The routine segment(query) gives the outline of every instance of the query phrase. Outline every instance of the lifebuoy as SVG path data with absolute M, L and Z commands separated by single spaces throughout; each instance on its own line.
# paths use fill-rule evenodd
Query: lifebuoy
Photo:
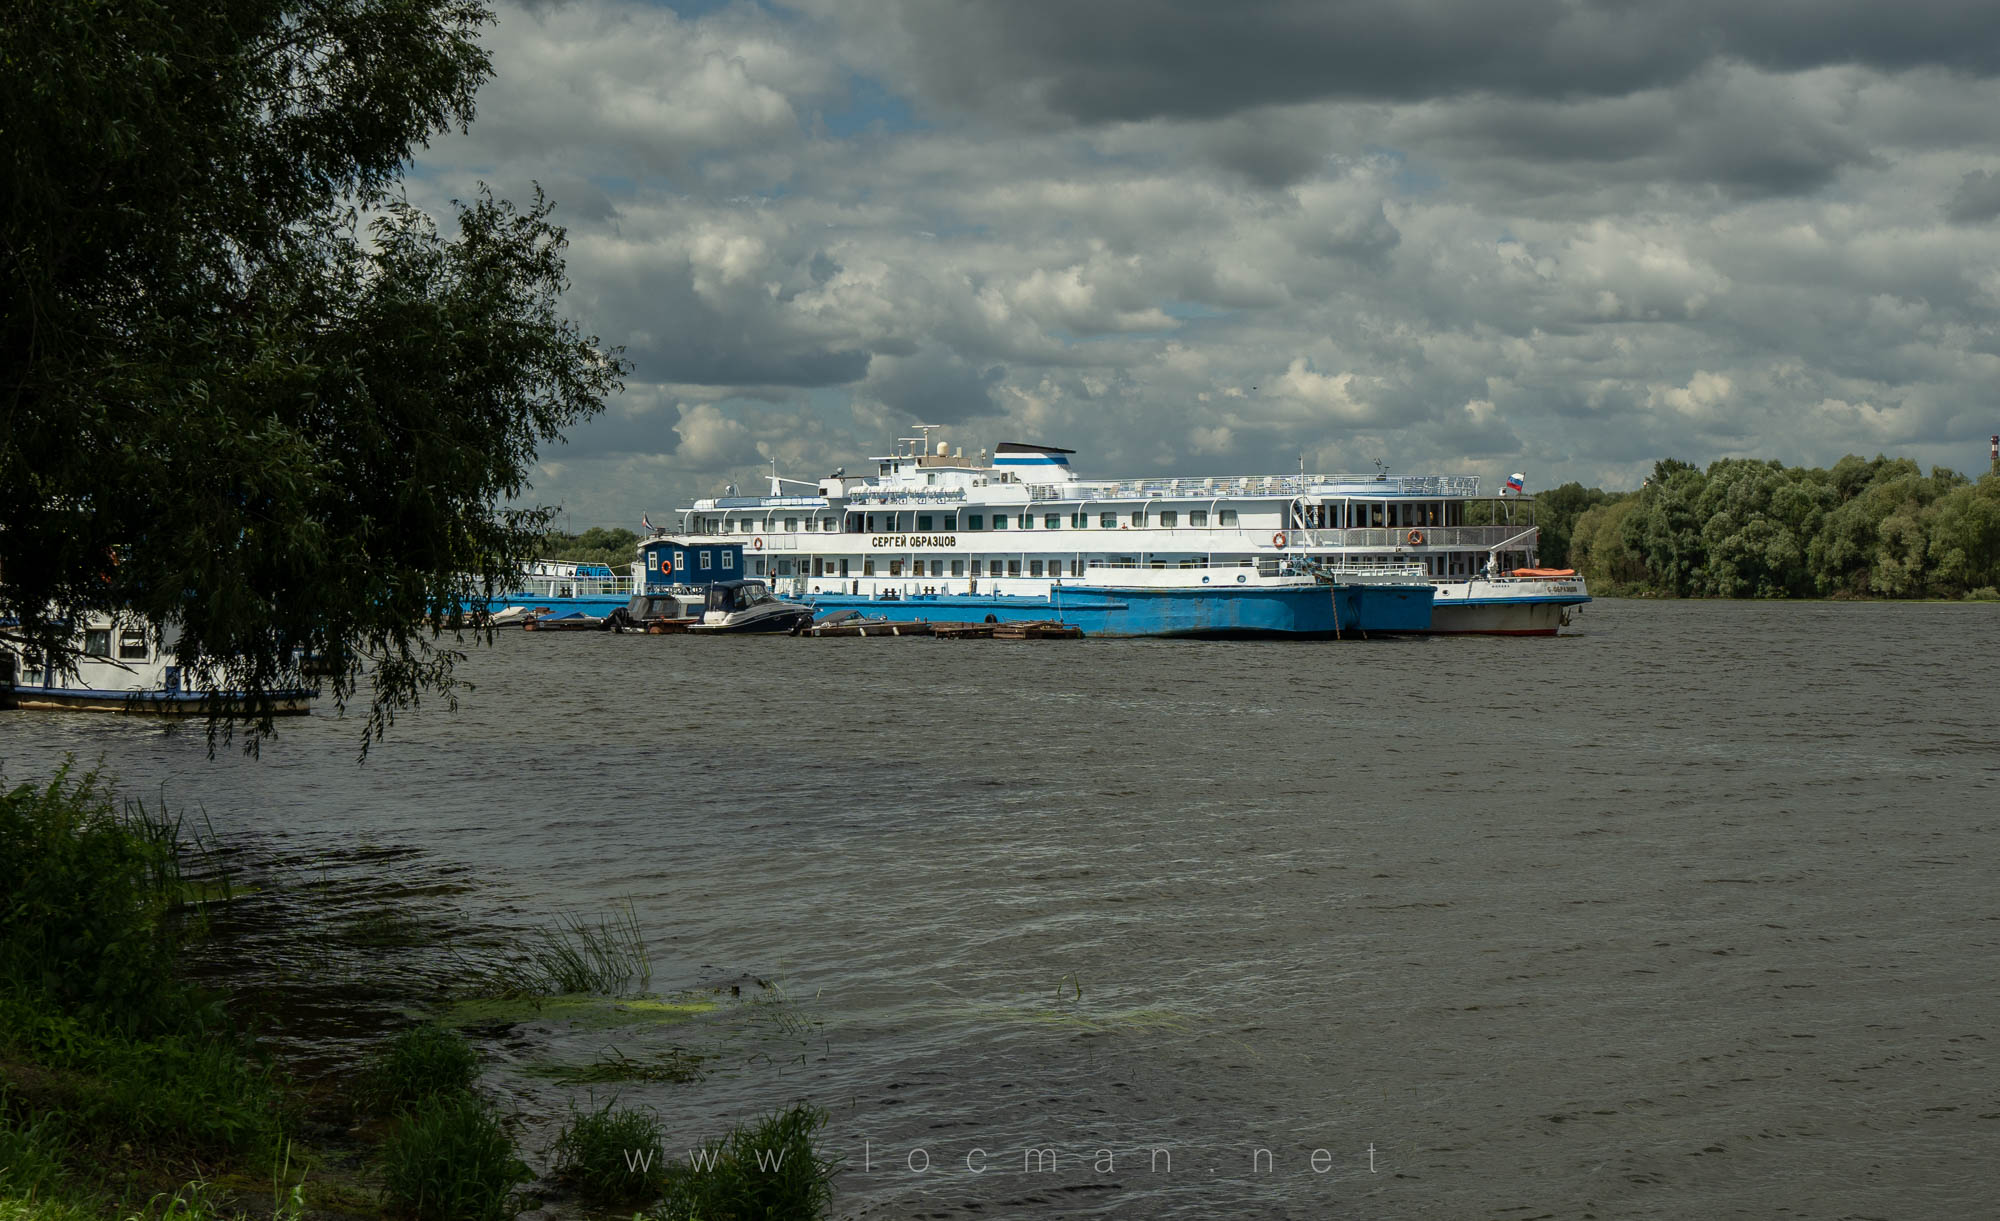
M 1286 535 L 1284 531 L 1277 531 L 1272 538 L 1272 544 L 1276 547 L 1284 547 L 1286 544 Z
M 666 553 L 660 553 L 659 558 L 659 570 L 662 575 L 670 574 L 673 570 L 672 562 Z
M 764 540 L 760 536 L 753 539 L 752 546 L 754 550 L 762 550 L 764 546 Z
M 1407 540 L 1410 545 L 1422 545 L 1426 539 L 1421 529 L 1411 529 L 1407 536 Z

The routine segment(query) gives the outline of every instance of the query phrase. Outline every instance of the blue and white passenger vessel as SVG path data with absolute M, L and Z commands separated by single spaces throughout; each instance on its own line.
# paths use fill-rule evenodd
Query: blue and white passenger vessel
M 703 498 L 684 511 L 680 530 L 655 532 L 654 542 L 739 544 L 746 571 L 715 575 L 766 577 L 779 595 L 820 607 L 934 619 L 965 618 L 968 611 L 1048 612 L 1059 601 L 1124 595 L 1128 601 L 1193 598 L 1196 634 L 1372 630 L 1552 635 L 1589 596 L 1580 576 L 1534 569 L 1538 537 L 1526 496 L 1481 493 L 1477 476 L 1375 473 L 1085 479 L 1071 469 L 1074 450 L 1012 442 L 969 456 L 931 438 L 935 426 L 920 425 L 868 474 L 850 477 L 843 469 L 811 483 L 772 475 L 769 495 Z M 1339 626 L 1328 596 L 1328 621 L 1311 626 L 1289 612 L 1253 608 L 1290 605 L 1282 591 L 1330 583 L 1362 590 Z M 638 575 L 647 586 L 708 575 L 650 568 Z M 1471 524 L 1474 504 L 1486 504 L 1489 518 L 1524 520 Z M 640 544 L 647 564 L 659 564 L 660 547 Z M 1140 620 L 1122 634 L 1155 634 Z

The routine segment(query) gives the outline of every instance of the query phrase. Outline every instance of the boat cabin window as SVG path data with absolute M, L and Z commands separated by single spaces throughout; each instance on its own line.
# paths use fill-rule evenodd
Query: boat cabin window
M 875 561 L 873 557 L 868 557 L 863 559 L 862 576 L 873 576 L 875 573 Z
M 1033 528 L 1035 523 L 1034 515 L 1031 513 L 1023 513 L 1019 520 L 1020 528 L 1025 530 Z
M 107 657 L 111 656 L 110 629 L 90 629 L 85 632 L 84 656 Z
M 142 660 L 146 658 L 148 651 L 145 633 L 141 630 L 122 630 L 119 635 L 118 656 L 120 660 Z
M 1044 562 L 1040 560 L 1030 561 L 1030 576 L 1039 577 L 1043 575 Z
M 726 570 L 734 568 L 734 561 L 736 553 L 732 550 L 724 550 L 721 554 L 721 567 Z
M 1084 512 L 1072 513 L 1070 520 L 1070 524 L 1072 528 L 1079 529 L 1087 528 L 1088 522 L 1088 514 Z
M 916 531 L 926 533 L 933 531 L 933 516 L 921 514 L 916 516 Z
M 1011 577 L 1019 577 L 1021 574 L 1021 561 L 1017 559 L 1008 561 L 1008 575 Z
M 712 566 L 712 553 L 708 550 L 704 550 L 699 553 L 699 562 L 701 570 L 709 570 Z
M 1159 516 L 1161 528 L 1170 529 L 1176 528 L 1178 523 L 1178 514 L 1174 511 L 1162 511 Z
M 971 531 L 977 531 L 983 529 L 984 525 L 984 518 L 982 514 L 967 514 L 967 520 L 968 524 L 967 529 Z
M 1045 528 L 1052 530 L 1060 528 L 1060 514 L 1046 514 L 1044 522 Z
M 965 562 L 961 559 L 953 559 L 951 562 L 951 575 L 955 577 L 963 576 L 965 571 Z
M 1131 526 L 1134 528 L 1145 528 L 1147 524 L 1148 516 L 1144 511 L 1138 511 L 1131 514 Z
M 889 575 L 893 577 L 899 577 L 903 575 L 903 562 L 899 559 L 891 559 L 890 564 Z
M 1103 513 L 1100 517 L 1100 527 L 1106 529 L 1113 529 L 1117 528 L 1117 514 L 1113 513 Z
M 1236 510 L 1230 509 L 1219 510 L 1219 525 L 1224 528 L 1238 525 L 1238 515 Z
M 1207 512 L 1203 510 L 1192 510 L 1189 514 L 1189 526 L 1195 528 L 1203 528 L 1207 526 Z
M 996 514 L 993 518 L 993 529 L 998 530 L 1005 530 L 1007 527 L 1007 515 L 1003 514 Z
M 989 574 L 993 577 L 998 577 L 1002 575 L 1003 569 L 1002 561 L 994 558 L 989 565 Z
M 799 519 L 796 517 L 787 517 L 784 521 L 784 528 L 786 532 L 797 532 L 799 528 Z

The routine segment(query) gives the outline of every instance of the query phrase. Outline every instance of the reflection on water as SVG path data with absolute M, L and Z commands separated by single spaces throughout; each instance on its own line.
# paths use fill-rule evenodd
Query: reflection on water
M 358 723 L 323 716 L 288 725 L 260 759 L 207 758 L 200 734 L 114 718 L 0 713 L 0 751 L 12 779 L 43 774 L 65 750 L 103 762 L 132 789 L 201 808 L 245 876 L 273 882 L 230 915 L 238 969 L 281 1036 L 330 1062 L 440 983 L 439 956 L 497 954 L 556 913 L 635 907 L 665 1010 L 491 1015 L 492 1084 L 542 1116 L 593 1090 L 591 1065 L 619 1057 L 652 1066 L 621 1098 L 657 1105 L 680 1143 L 802 1097 L 830 1108 L 844 1207 L 859 1215 L 1218 1217 L 1967 1215 L 1996 1146 L 1990 1037 L 1999 671 L 1991 606 L 1598 603 L 1563 639 L 1312 644 L 731 639 L 587 635 L 509 636 L 467 665 L 478 686 L 457 713 L 409 717 L 357 768 Z

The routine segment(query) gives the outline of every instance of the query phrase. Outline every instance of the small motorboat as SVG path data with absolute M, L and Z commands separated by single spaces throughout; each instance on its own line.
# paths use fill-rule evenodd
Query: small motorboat
M 747 579 L 715 582 L 709 586 L 701 621 L 690 625 L 688 630 L 697 633 L 794 633 L 809 625 L 813 617 L 813 608 L 777 599 L 763 580 Z

